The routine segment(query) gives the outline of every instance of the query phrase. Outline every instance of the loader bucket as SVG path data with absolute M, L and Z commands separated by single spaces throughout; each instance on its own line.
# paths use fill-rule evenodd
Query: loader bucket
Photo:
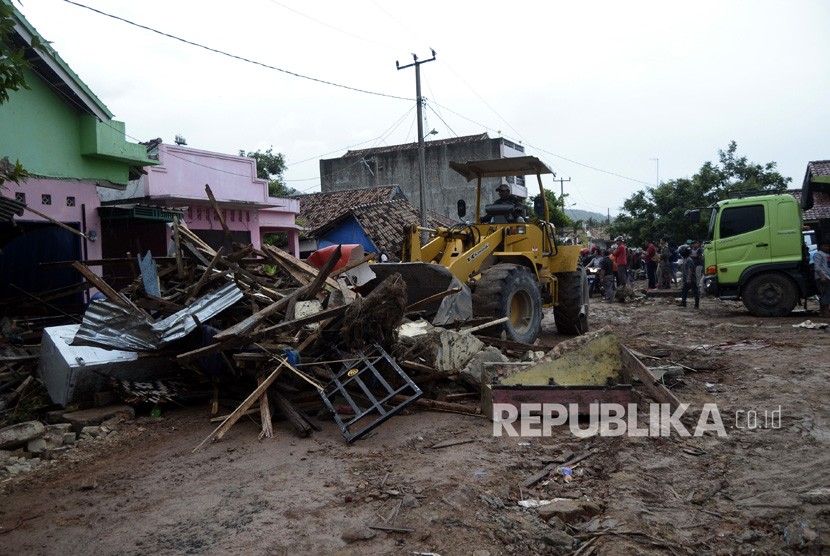
M 421 302 L 426 302 L 416 308 L 425 311 L 432 319 L 433 324 L 442 325 L 458 321 L 468 320 L 472 318 L 472 301 L 469 288 L 463 284 L 445 267 L 435 264 L 418 262 L 410 263 L 379 263 L 371 265 L 371 270 L 375 273 L 377 278 L 370 283 L 369 287 L 381 282 L 387 277 L 398 272 L 402 277 L 407 286 L 407 306 L 411 307 Z M 459 289 L 459 293 L 454 293 L 441 297 L 440 294 L 453 289 Z M 425 300 L 433 296 L 439 297 L 431 302 Z

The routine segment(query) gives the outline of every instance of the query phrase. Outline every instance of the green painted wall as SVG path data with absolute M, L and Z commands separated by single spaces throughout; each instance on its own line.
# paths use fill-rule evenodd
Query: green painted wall
M 100 122 L 70 105 L 70 101 L 31 72 L 27 71 L 26 78 L 30 88 L 10 93 L 9 101 L 0 106 L 0 157 L 7 156 L 13 162 L 18 159 L 31 174 L 48 177 L 105 180 L 117 184 L 127 184 L 129 166 L 152 165 L 158 162 L 147 160 L 143 146 L 125 141 L 123 122 L 114 121 Z

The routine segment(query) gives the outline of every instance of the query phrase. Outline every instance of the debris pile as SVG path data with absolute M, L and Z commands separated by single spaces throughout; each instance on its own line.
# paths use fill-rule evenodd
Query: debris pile
M 362 249 L 330 248 L 323 257 L 316 257 L 317 268 L 270 244 L 257 249 L 232 243 L 226 229 L 224 246 L 215 250 L 179 220 L 171 224 L 171 255 L 166 257 L 139 256 L 133 263 L 134 279 L 127 287 L 116 289 L 81 260 L 70 264 L 84 278 L 84 287 L 99 290 L 82 315 L 42 329 L 42 347 L 12 352 L 28 365 L 25 372 L 6 364 L 0 376 L 0 386 L 10 375 L 23 378 L 11 394 L 41 380 L 56 407 L 81 407 L 123 401 L 159 413 L 164 406 L 192 402 L 209 403 L 216 427 L 196 449 L 223 436 L 243 415 L 259 415 L 262 426 L 260 437 L 272 437 L 274 417 L 281 417 L 302 437 L 319 428 L 318 419 L 334 419 L 348 442 L 358 439 L 409 405 L 480 415 L 478 383 L 460 379 L 460 372 L 485 345 L 469 332 L 487 328 L 485 321 L 465 331 L 453 331 L 428 325 L 418 304 L 407 305 L 406 283 L 396 272 L 365 284 L 372 256 L 363 256 Z M 533 346 L 506 344 L 489 350 L 509 349 L 520 357 Z M 404 330 L 409 326 L 430 328 L 420 340 Z M 13 404 L 13 396 L 3 394 L 0 403 Z

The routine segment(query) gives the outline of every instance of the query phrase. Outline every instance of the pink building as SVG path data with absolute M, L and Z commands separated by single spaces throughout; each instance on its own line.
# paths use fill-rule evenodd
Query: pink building
M 161 224 L 181 213 L 187 226 L 214 248 L 222 245 L 224 234 L 221 224 L 209 200 L 205 186 L 209 185 L 234 242 L 260 247 L 266 233 L 285 233 L 288 240 L 287 250 L 296 256 L 299 252 L 299 227 L 294 220 L 300 209 L 298 199 L 269 197 L 267 180 L 257 178 L 256 161 L 251 158 L 199 150 L 184 146 L 164 144 L 157 140 L 148 145 L 148 157 L 159 160 L 160 165 L 145 168 L 146 173 L 137 180 L 131 181 L 125 191 L 98 191 L 102 199 L 101 216 L 103 223 L 105 257 L 122 257 L 126 251 L 135 254 L 151 250 L 156 257 L 166 255 L 171 235 L 171 227 Z

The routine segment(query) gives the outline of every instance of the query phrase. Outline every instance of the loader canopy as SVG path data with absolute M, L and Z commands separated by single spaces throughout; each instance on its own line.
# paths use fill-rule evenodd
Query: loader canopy
M 521 157 L 513 157 L 475 161 L 464 163 L 450 162 L 449 166 L 470 181 L 477 178 L 504 177 L 543 174 L 555 174 L 552 170 L 540 160 L 533 156 L 525 156 Z

